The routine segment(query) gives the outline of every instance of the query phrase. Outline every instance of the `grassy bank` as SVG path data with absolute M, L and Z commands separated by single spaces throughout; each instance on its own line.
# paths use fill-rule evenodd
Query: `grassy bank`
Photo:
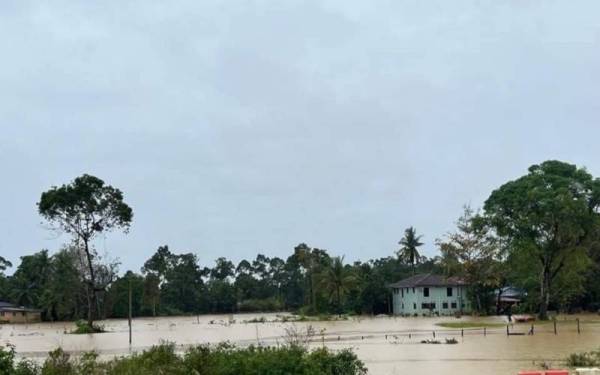
M 367 374 L 363 364 L 351 350 L 333 352 L 325 348 L 310 351 L 304 347 L 297 345 L 288 345 L 280 347 L 257 347 L 239 348 L 229 344 L 220 344 L 216 346 L 200 345 L 189 349 L 182 355 L 175 354 L 175 344 L 161 344 L 141 353 L 126 357 L 120 357 L 106 361 L 99 360 L 96 353 L 90 352 L 76 358 L 69 355 L 60 348 L 50 353 L 48 357 L 41 366 L 28 361 L 17 361 L 13 347 L 0 348 L 0 374 L 5 375 L 145 375 L 149 374 L 180 375 L 194 374 L 199 375 L 275 374 L 306 375 L 329 374 L 334 375 L 356 375 Z
M 467 322 L 443 322 L 435 324 L 440 327 L 446 328 L 457 329 L 480 328 L 496 328 L 506 326 L 502 323 L 496 323 L 476 322 L 471 321 Z

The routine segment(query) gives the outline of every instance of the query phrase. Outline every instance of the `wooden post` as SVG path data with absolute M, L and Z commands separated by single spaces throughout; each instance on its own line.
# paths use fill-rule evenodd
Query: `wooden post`
M 461 337 L 464 337 L 464 329 L 461 329 Z
M 576 319 L 577 323 L 577 331 L 579 335 L 581 333 L 580 328 L 580 319 L 578 318 Z
M 557 325 L 556 318 L 553 319 L 554 330 L 554 334 L 557 335 Z
M 506 330 L 507 336 L 509 336 L 509 326 L 507 323 Z
M 411 334 L 410 332 L 408 336 L 409 338 L 410 340 L 411 338 Z
M 487 335 L 486 328 L 487 327 L 484 327 L 483 332 L 484 336 L 486 336 Z
M 531 329 L 531 335 L 534 335 L 534 325 L 532 322 Z
M 132 293 L 131 278 L 129 278 L 129 292 L 128 301 L 129 309 L 128 316 L 129 336 L 129 345 L 131 348 L 132 340 Z
M 437 337 L 436 336 L 435 331 L 433 331 L 433 338 Z

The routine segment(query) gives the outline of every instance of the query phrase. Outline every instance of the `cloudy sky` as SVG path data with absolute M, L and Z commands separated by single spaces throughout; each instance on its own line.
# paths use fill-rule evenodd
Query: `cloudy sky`
M 129 235 L 113 233 L 98 241 L 98 248 L 122 259 L 122 269 L 138 269 L 159 245 L 167 244 L 175 251 L 195 251 L 205 266 L 221 255 L 238 261 L 259 252 L 286 257 L 300 241 L 352 260 L 391 255 L 405 228 L 413 224 L 424 237 L 424 254 L 435 255 L 434 239 L 451 229 L 465 202 L 479 207 L 494 187 L 523 174 L 529 165 L 548 159 L 560 159 L 587 167 L 592 174 L 600 176 L 600 99 L 600 3 L 596 1 L 249 1 L 1 1 L 0 6 L 0 174 L 0 254 L 12 261 L 43 248 L 54 251 L 69 239 L 45 231 L 35 207 L 41 192 L 88 172 L 123 190 L 136 215 Z

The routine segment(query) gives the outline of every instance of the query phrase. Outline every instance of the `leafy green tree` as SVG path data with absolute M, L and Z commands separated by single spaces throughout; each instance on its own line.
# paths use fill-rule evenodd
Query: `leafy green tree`
M 571 269 L 576 268 L 578 272 L 584 272 L 589 264 L 588 250 L 598 242 L 600 223 L 598 211 L 600 203 L 600 180 L 594 178 L 584 169 L 559 161 L 546 161 L 541 164 L 530 166 L 528 174 L 503 185 L 492 193 L 485 203 L 484 208 L 486 216 L 497 233 L 509 243 L 509 251 L 523 253 L 529 260 L 535 260 L 535 268 L 528 270 L 539 274 L 539 315 L 541 319 L 547 319 L 547 311 L 552 298 L 553 283 L 564 273 L 569 273 Z
M 35 254 L 21 257 L 21 262 L 13 275 L 10 279 L 12 299 L 16 304 L 23 306 L 34 306 L 39 307 L 42 295 L 48 283 L 50 271 L 50 261 L 47 250 L 43 250 Z
M 329 301 L 335 301 L 335 309 L 338 314 L 341 314 L 342 304 L 342 299 L 346 293 L 350 290 L 351 286 L 356 282 L 356 278 L 350 268 L 346 268 L 343 263 L 343 257 L 334 257 L 331 264 L 326 267 L 321 275 L 321 284 L 324 289 L 329 295 Z
M 499 288 L 504 276 L 501 272 L 502 268 L 497 265 L 501 262 L 500 247 L 497 240 L 490 232 L 488 227 L 478 223 L 482 220 L 469 206 L 465 206 L 463 213 L 456 222 L 457 230 L 436 241 L 446 261 L 446 265 L 454 275 L 462 277 L 468 285 L 470 297 L 477 310 L 483 312 L 490 308 L 492 298 L 495 290 Z
M 405 230 L 404 237 L 398 243 L 402 246 L 397 252 L 399 259 L 412 266 L 413 274 L 415 274 L 415 267 L 421 258 L 419 253 L 417 249 L 425 243 L 420 242 L 422 236 L 416 234 L 415 228 L 410 227 Z
M 124 275 L 113 282 L 108 291 L 108 308 L 111 317 L 120 318 L 124 318 L 128 316 L 129 312 L 129 289 L 131 286 L 132 302 L 132 316 L 140 316 L 142 311 L 144 290 L 144 277 L 140 275 L 136 274 L 131 271 L 127 271 Z
M 48 312 L 47 319 L 56 320 L 78 319 L 82 317 L 85 310 L 85 302 L 86 288 L 81 275 L 77 267 L 76 262 L 78 262 L 78 250 L 73 248 L 65 247 L 53 255 L 50 259 L 50 276 L 46 287 L 42 296 L 41 306 Z
M 223 257 L 219 257 L 216 261 L 215 267 L 210 270 L 210 277 L 213 279 L 222 281 L 226 279 L 235 275 L 235 268 L 232 262 Z
M 170 251 L 167 245 L 160 246 L 155 253 L 146 261 L 141 269 L 142 273 L 145 275 L 144 286 L 144 305 L 150 306 L 153 316 L 156 316 L 157 312 L 157 307 L 160 302 L 160 292 L 161 286 L 164 282 L 168 271 L 172 265 L 174 256 Z
M 165 281 L 161 288 L 161 297 L 163 301 L 161 305 L 167 309 L 166 313 L 196 312 L 207 311 L 205 292 L 205 287 L 203 277 L 207 274 L 206 270 L 200 268 L 196 255 L 192 253 L 186 253 L 184 254 L 174 255 L 166 272 Z
M 92 326 L 97 314 L 97 293 L 105 291 L 107 284 L 98 284 L 96 259 L 97 253 L 93 246 L 93 240 L 97 235 L 116 229 L 121 229 L 127 233 L 133 217 L 132 209 L 123 200 L 123 195 L 121 191 L 105 183 L 100 178 L 85 174 L 60 187 L 53 187 L 49 190 L 42 193 L 38 206 L 39 214 L 50 223 L 66 233 L 73 235 L 74 244 L 84 252 L 87 267 L 86 284 L 88 288 L 88 325 Z
M 0 256 L 0 300 L 5 300 L 9 299 L 9 290 L 8 281 L 4 273 L 4 272 L 7 268 L 12 267 L 12 263 L 6 259 Z

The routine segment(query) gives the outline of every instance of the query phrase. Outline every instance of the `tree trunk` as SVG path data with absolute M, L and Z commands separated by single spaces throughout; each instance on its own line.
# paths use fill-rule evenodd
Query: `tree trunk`
M 314 273 L 315 272 L 311 271 L 310 281 L 311 295 L 311 299 L 313 312 L 311 313 L 316 314 L 316 291 L 314 287 Z
M 94 270 L 92 260 L 92 256 L 89 248 L 88 239 L 83 239 L 84 244 L 84 248 L 86 255 L 88 267 L 90 274 L 90 279 L 88 285 L 89 290 L 88 297 L 88 315 L 87 320 L 89 327 L 92 327 L 93 323 L 95 319 L 95 315 L 97 302 L 96 287 L 96 283 Z
M 541 280 L 540 298 L 539 315 L 539 320 L 548 320 L 548 307 L 550 299 L 550 276 L 551 278 L 549 267 L 544 264 Z

